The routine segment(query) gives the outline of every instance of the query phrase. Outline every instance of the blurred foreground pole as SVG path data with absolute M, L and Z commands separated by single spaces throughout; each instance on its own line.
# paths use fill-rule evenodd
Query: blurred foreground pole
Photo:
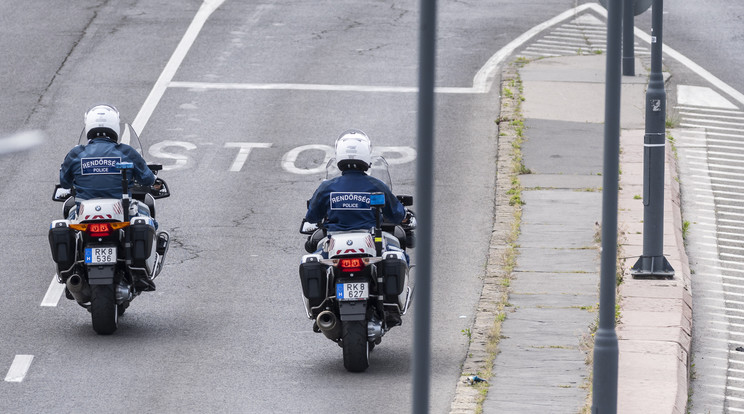
M 623 49 L 622 66 L 622 74 L 625 76 L 635 76 L 634 40 L 634 22 L 635 14 L 634 12 L 635 0 L 623 0 L 623 38 L 622 45 Z
M 646 96 L 644 151 L 644 187 L 643 200 L 644 204 L 643 245 L 642 255 L 629 271 L 633 277 L 657 277 L 670 278 L 674 276 L 674 269 L 663 254 L 664 218 L 664 188 L 666 108 L 666 97 L 662 66 L 662 40 L 663 0 L 654 0 L 652 12 L 652 35 L 651 68 Z
M 599 309 L 599 323 L 595 337 L 593 371 L 592 414 L 613 414 L 617 412 L 618 354 L 618 341 L 615 329 L 615 317 L 618 202 L 620 113 L 621 93 L 621 22 L 622 0 L 609 0 L 608 13 L 605 103 L 604 149 L 602 217 L 601 239 L 602 239 Z
M 435 60 L 436 50 L 436 0 L 421 0 L 418 111 L 417 162 L 416 167 L 416 196 L 415 201 L 418 225 L 417 229 L 415 302 L 414 310 L 413 373 L 413 414 L 427 414 L 429 410 L 430 366 L 430 337 L 432 284 L 431 271 L 433 193 L 434 105 Z

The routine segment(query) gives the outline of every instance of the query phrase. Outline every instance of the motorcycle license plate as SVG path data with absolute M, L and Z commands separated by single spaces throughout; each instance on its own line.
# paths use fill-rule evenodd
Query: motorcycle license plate
M 369 295 L 368 283 L 364 282 L 358 283 L 340 283 L 336 285 L 337 289 L 336 296 L 339 301 L 347 301 L 366 300 Z
M 85 248 L 85 263 L 92 264 L 115 264 L 117 260 L 117 247 L 94 247 L 92 248 Z

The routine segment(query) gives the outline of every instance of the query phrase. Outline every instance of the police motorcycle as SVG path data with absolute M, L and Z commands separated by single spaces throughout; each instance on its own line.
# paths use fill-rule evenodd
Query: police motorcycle
M 52 199 L 63 204 L 63 219 L 52 221 L 48 236 L 53 259 L 57 267 L 58 282 L 64 284 L 66 298 L 75 301 L 91 313 L 93 329 L 99 334 L 106 335 L 111 334 L 117 329 L 118 319 L 125 311 L 133 299 L 143 292 L 154 291 L 155 287 L 153 280 L 162 270 L 170 236 L 164 231 L 156 233 L 154 200 L 169 197 L 170 193 L 166 182 L 159 177 L 150 188 L 136 184 L 130 188 L 128 177 L 133 166 L 131 162 L 120 162 L 112 166 L 121 173 L 122 195 L 121 199 L 100 199 L 80 200 L 73 218 L 69 218 L 71 209 L 75 208 L 74 189 L 66 189 L 57 184 Z M 155 175 L 163 166 L 156 164 L 147 164 Z M 150 216 L 137 214 L 142 207 L 149 210 Z M 136 135 L 130 124 L 125 124 L 130 134 Z
M 410 306 L 413 294 L 413 285 L 409 274 L 414 266 L 410 266 L 405 249 L 414 247 L 416 221 L 412 211 L 406 209 L 410 218 L 405 226 L 383 222 L 381 210 L 385 203 L 384 193 L 372 193 L 369 201 L 376 214 L 376 225 L 372 230 L 349 231 L 328 233 L 321 222 L 317 225 L 303 221 L 299 232 L 309 236 L 304 248 L 309 254 L 302 256 L 299 272 L 305 309 L 308 318 L 314 321 L 312 329 L 338 344 L 343 350 L 344 367 L 351 372 L 363 372 L 369 367 L 369 354 L 375 346 L 380 344 L 383 336 L 392 328 L 399 325 Z M 376 157 L 370 172 L 382 179 L 392 189 L 386 162 L 383 157 Z M 326 167 L 328 180 L 336 173 L 336 160 L 332 158 Z M 406 208 L 413 205 L 413 197 L 409 195 L 396 196 Z

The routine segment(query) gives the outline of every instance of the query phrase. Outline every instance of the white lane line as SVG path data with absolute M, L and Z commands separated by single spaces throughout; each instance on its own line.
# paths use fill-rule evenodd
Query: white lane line
M 165 90 L 183 61 L 190 48 L 193 44 L 206 21 L 209 17 L 225 0 L 205 0 L 200 7 L 197 13 L 156 82 L 132 124 L 135 131 L 140 135 L 163 95 Z
M 42 307 L 56 307 L 62 294 L 64 291 L 65 285 L 58 282 L 58 278 L 56 274 L 54 274 L 52 280 L 42 301 L 41 304 Z
M 383 92 L 414 93 L 418 92 L 418 87 L 375 86 L 353 85 L 308 84 L 278 83 L 221 83 L 199 82 L 184 82 L 174 81 L 169 84 L 170 87 L 179 88 L 202 89 L 236 90 L 296 90 L 319 91 L 339 91 L 362 92 Z M 472 93 L 472 88 L 456 88 L 468 90 Z
M 6 382 L 22 382 L 26 375 L 29 369 L 34 357 L 33 355 L 16 355 L 6 376 L 5 379 Z

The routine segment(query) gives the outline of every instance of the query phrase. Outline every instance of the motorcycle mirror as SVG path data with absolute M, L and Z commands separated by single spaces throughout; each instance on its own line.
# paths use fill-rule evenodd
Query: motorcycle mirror
M 71 189 L 62 188 L 61 185 L 57 184 L 55 186 L 55 190 L 53 194 L 52 199 L 53 201 L 62 202 L 66 201 L 68 198 L 73 196 L 73 193 Z
M 411 195 L 396 195 L 397 199 L 404 205 L 402 206 L 408 207 L 413 205 L 413 196 Z
M 156 178 L 155 182 L 151 188 L 150 193 L 154 199 L 158 199 L 165 198 L 170 196 L 170 194 L 168 186 L 164 180 L 160 178 Z M 156 189 L 157 186 L 160 189 Z
M 162 170 L 163 168 L 162 164 L 148 164 L 148 168 L 155 173 L 158 171 Z
M 310 223 L 303 219 L 302 222 L 301 226 L 300 231 L 301 234 L 312 235 L 318 228 L 317 224 L 315 223 Z

